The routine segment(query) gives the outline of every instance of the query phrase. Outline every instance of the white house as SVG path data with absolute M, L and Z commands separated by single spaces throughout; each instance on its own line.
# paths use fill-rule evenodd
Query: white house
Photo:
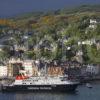
M 0 66 L 0 77 L 6 77 L 7 75 L 8 70 L 7 72 L 7 66 Z
M 96 28 L 98 23 L 100 23 L 100 19 L 90 19 L 90 23 L 89 28 L 95 29 Z
M 96 28 L 97 23 L 96 19 L 90 19 L 90 23 L 89 28 L 93 28 L 92 29 Z
M 90 19 L 90 24 L 97 24 L 97 20 L 95 19 Z
M 99 50 L 100 48 L 100 40 L 97 40 L 96 42 L 97 50 Z
M 25 70 L 27 75 L 30 76 L 34 75 L 33 74 L 33 67 L 32 69 L 33 64 L 33 60 L 25 60 L 23 63 L 24 70 Z
M 88 65 L 86 69 L 86 72 L 89 72 L 93 74 L 98 74 L 99 72 L 99 67 L 98 66 Z

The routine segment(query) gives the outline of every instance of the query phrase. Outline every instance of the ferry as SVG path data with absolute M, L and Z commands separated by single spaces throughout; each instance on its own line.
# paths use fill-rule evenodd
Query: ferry
M 39 76 L 29 77 L 21 76 L 17 76 L 15 80 L 12 84 L 6 84 L 2 86 L 2 91 L 7 91 L 5 92 L 9 91 L 7 92 L 14 91 L 33 91 L 31 92 L 40 91 L 49 91 L 58 92 L 62 92 L 75 91 L 77 87 L 79 84 L 80 83 L 74 80 L 74 81 L 68 79 L 67 76 Z

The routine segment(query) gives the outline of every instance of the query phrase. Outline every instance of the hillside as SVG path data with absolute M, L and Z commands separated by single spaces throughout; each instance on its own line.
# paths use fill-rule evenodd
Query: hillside
M 8 42 L 7 41 L 8 45 L 15 45 L 15 44 L 19 45 L 23 46 L 22 45 L 26 46 L 26 40 L 23 39 L 23 37 L 27 35 L 28 37 L 28 44 L 29 50 L 24 52 L 23 56 L 26 55 L 31 59 L 38 59 L 41 57 L 40 56 L 47 59 L 59 59 L 59 60 L 67 58 L 65 59 L 70 60 L 76 60 L 78 51 L 79 52 L 82 51 L 83 55 L 81 55 L 84 63 L 100 63 L 100 47 L 98 46 L 100 38 L 100 23 L 96 24 L 96 28 L 92 29 L 89 28 L 90 23 L 90 19 L 100 19 L 100 5 L 84 5 L 82 6 L 70 9 L 63 9 L 54 11 L 42 12 L 37 12 L 27 13 L 8 19 L 1 19 L 0 22 L 0 35 L 3 36 L 4 34 L 7 35 L 9 34 L 9 30 L 12 31 L 14 31 L 10 34 L 14 39 L 16 41 L 10 42 L 12 41 Z M 78 45 L 79 42 L 84 43 L 82 42 L 90 41 L 90 42 L 94 40 L 95 41 L 92 45 L 88 44 L 84 45 Z M 9 57 L 12 55 L 8 55 Z M 64 47 L 65 49 L 62 48 Z M 70 50 L 68 49 L 71 48 Z

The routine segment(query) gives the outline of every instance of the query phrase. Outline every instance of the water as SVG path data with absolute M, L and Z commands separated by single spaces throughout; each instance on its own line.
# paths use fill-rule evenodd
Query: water
M 96 84 L 92 85 L 94 87 L 90 89 L 91 88 L 87 88 L 84 84 L 84 86 L 80 86 L 77 88 L 77 92 L 73 93 L 0 93 L 0 100 L 100 100 L 100 84 Z

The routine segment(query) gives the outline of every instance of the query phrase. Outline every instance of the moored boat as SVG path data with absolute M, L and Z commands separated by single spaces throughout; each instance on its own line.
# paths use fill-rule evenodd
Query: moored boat
M 91 88 L 92 88 L 92 85 L 90 83 L 86 83 L 86 87 Z
M 8 85 L 8 84 L 2 86 L 2 91 L 49 91 L 62 92 L 75 91 L 76 89 L 79 84 L 79 82 L 70 80 L 68 80 L 66 76 L 55 76 L 57 77 L 53 76 L 42 76 L 30 77 L 26 77 L 18 76 L 13 83 Z

